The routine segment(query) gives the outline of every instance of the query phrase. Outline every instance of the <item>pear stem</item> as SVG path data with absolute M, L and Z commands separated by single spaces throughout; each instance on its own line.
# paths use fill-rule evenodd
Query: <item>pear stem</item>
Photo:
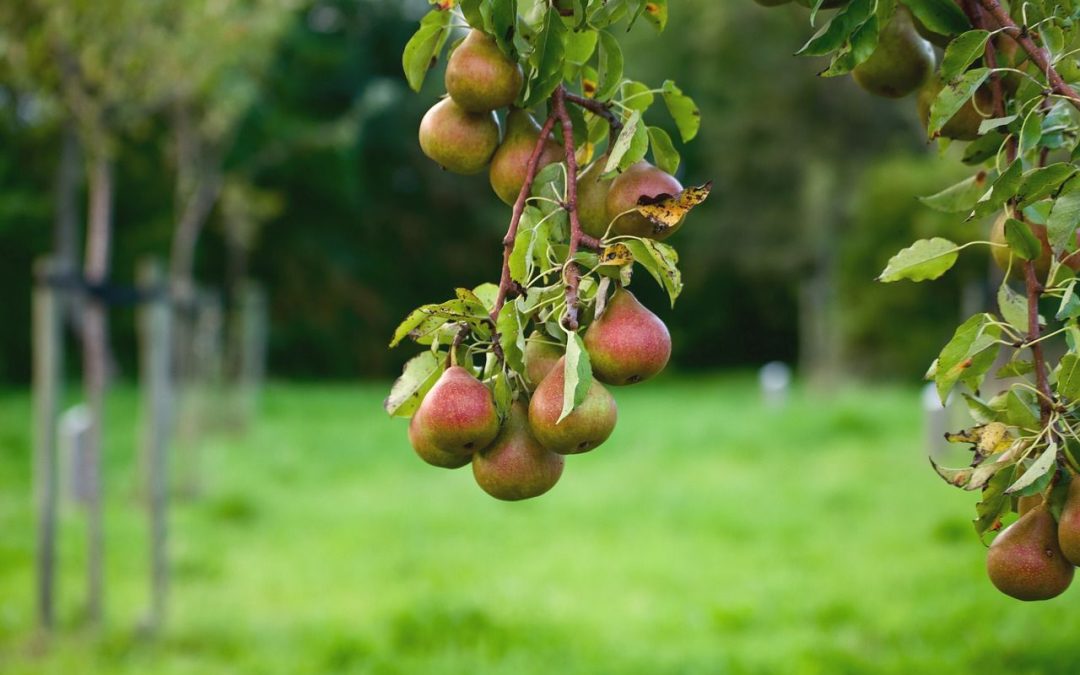
M 568 212 L 571 229 L 567 261 L 564 269 L 566 308 L 562 321 L 563 326 L 570 331 L 575 331 L 579 328 L 578 305 L 581 270 L 574 258 L 580 246 L 583 235 L 577 205 L 577 166 L 572 123 L 566 107 L 567 93 L 564 86 L 560 85 L 552 95 L 552 113 L 559 121 L 562 131 L 564 152 L 567 166 L 567 189 L 566 198 L 563 208 Z
M 1026 27 L 1019 27 L 1004 9 L 998 0 L 979 0 L 980 4 L 994 19 L 1003 31 L 1012 38 L 1028 53 L 1032 60 L 1045 75 L 1050 89 L 1055 93 L 1069 100 L 1075 108 L 1080 109 L 1080 97 L 1054 68 L 1048 58 L 1047 53 L 1032 40 Z

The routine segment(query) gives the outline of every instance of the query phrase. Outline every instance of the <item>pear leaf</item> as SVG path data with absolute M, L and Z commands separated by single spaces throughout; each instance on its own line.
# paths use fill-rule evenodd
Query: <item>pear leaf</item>
M 935 138 L 947 122 L 953 118 L 986 80 L 989 76 L 991 71 L 986 68 L 976 68 L 967 72 L 957 80 L 946 84 L 932 104 L 928 127 L 928 133 L 931 138 Z
M 914 16 L 929 30 L 934 33 L 945 36 L 960 35 L 971 28 L 970 22 L 965 14 L 954 0 L 905 0 L 904 4 L 909 8 Z
M 796 54 L 811 56 L 824 56 L 840 49 L 856 29 L 869 19 L 873 12 L 875 4 L 874 0 L 852 0 L 847 6 L 843 8 L 799 50 Z
M 991 35 L 987 30 L 973 30 L 964 33 L 950 42 L 945 51 L 940 70 L 940 76 L 943 81 L 952 81 L 962 73 L 978 59 L 984 55 L 986 45 Z
M 648 149 L 648 137 L 647 130 L 641 118 L 641 111 L 634 110 L 630 115 L 609 153 L 608 160 L 605 165 L 603 174 L 605 178 L 610 177 L 640 160 L 644 157 Z
M 675 148 L 669 135 L 661 128 L 649 125 L 648 132 L 655 165 L 668 174 L 676 173 L 681 162 L 680 154 Z
M 920 240 L 902 250 L 890 259 L 886 267 L 878 277 L 878 281 L 889 283 L 904 279 L 908 279 L 916 282 L 937 279 L 954 265 L 958 257 L 958 247 L 952 241 L 942 238 Z
M 592 377 L 591 364 L 588 353 L 579 334 L 571 331 L 568 336 L 564 361 L 563 407 L 557 423 L 563 420 L 572 413 L 574 409 L 584 401 L 592 384 Z
M 598 31 L 599 40 L 598 51 L 598 84 L 595 96 L 597 100 L 608 101 L 618 89 L 623 78 L 624 66 L 624 57 L 618 42 L 608 31 Z
M 1077 173 L 1077 167 L 1071 164 L 1063 162 L 1059 162 L 1043 167 L 1034 169 L 1024 174 L 1022 183 L 1017 193 L 1018 202 L 1017 208 L 1022 209 L 1026 208 L 1032 204 L 1051 195 L 1059 189 L 1063 184 Z
M 1080 224 L 1080 175 L 1069 180 L 1062 188 L 1055 202 L 1047 223 L 1048 238 L 1052 246 L 1057 250 L 1076 251 L 1076 234 L 1077 228 Z
M 384 408 L 392 417 L 411 417 L 418 407 L 426 394 L 435 383 L 444 370 L 445 360 L 443 355 L 426 351 L 409 360 L 405 365 L 402 375 L 395 381 L 388 396 L 384 402 Z
M 1022 296 L 1011 288 L 1007 282 L 1003 282 L 999 288 L 997 298 L 999 309 L 1002 316 L 1008 323 L 1023 333 L 1027 331 L 1027 313 L 1028 309 L 1026 297 Z
M 1061 360 L 1057 379 L 1056 390 L 1061 397 L 1069 401 L 1075 401 L 1080 398 L 1080 356 L 1071 353 L 1065 355 Z
M 679 131 L 681 139 L 685 143 L 690 141 L 697 135 L 700 125 L 700 111 L 693 99 L 683 93 L 672 80 L 666 80 L 661 87 L 661 94 L 667 108 Z
M 1025 491 L 1030 486 L 1034 486 L 1039 479 L 1046 477 L 1056 465 L 1057 447 L 1056 443 L 1051 442 L 1048 446 L 1020 477 L 1005 490 L 1006 494 L 1017 494 L 1024 496 L 1036 493 L 1041 490 Z
M 1001 333 L 1001 328 L 993 322 L 993 318 L 982 312 L 971 317 L 957 328 L 953 336 L 939 354 L 938 365 L 934 377 L 940 399 L 944 403 L 954 386 L 962 379 L 975 384 L 992 366 L 1000 347 L 997 341 Z
M 535 40 L 532 53 L 528 57 L 534 73 L 530 81 L 529 88 L 524 107 L 531 108 L 549 97 L 563 80 L 564 70 L 564 59 L 568 29 L 556 10 L 552 9 L 547 12 L 546 18 Z
M 419 28 L 405 46 L 402 58 L 403 69 L 410 88 L 419 92 L 427 73 L 436 60 L 449 36 L 450 23 L 453 13 L 439 9 L 433 9 L 422 18 Z
M 970 212 L 975 206 L 988 189 L 988 176 L 986 172 L 981 171 L 976 174 L 934 195 L 919 198 L 922 203 L 935 210 L 946 213 L 957 213 Z
M 604 248 L 599 257 L 599 264 L 621 266 L 632 264 L 634 261 L 634 257 L 628 246 L 620 242 L 617 242 Z
M 654 234 L 659 234 L 676 226 L 684 219 L 688 212 L 705 201 L 711 192 L 712 181 L 701 186 L 686 188 L 677 195 L 660 194 L 653 197 L 640 197 L 636 208 L 637 212 L 649 220 L 654 225 Z

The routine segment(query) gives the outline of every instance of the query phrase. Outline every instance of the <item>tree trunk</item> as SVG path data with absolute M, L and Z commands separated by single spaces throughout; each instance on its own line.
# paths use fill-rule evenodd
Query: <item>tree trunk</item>
M 836 309 L 835 266 L 836 221 L 838 216 L 835 206 L 836 167 L 823 162 L 813 162 L 804 171 L 802 203 L 805 240 L 809 249 L 808 269 L 799 289 L 799 351 L 800 369 L 808 382 L 815 386 L 826 387 L 832 385 L 840 374 L 840 334 Z
M 55 207 L 53 257 L 58 268 L 72 274 L 79 269 L 78 257 L 80 222 L 79 196 L 81 177 L 81 151 L 76 126 L 73 120 L 67 120 L 64 125 L 55 186 Z M 82 299 L 73 294 L 60 294 L 61 308 L 72 331 L 81 339 L 82 333 Z
M 83 310 L 83 361 L 85 398 L 91 413 L 91 427 L 87 437 L 87 451 L 91 489 L 87 509 L 88 514 L 87 619 L 94 624 L 100 623 L 103 617 L 104 579 L 103 446 L 105 397 L 108 378 L 109 357 L 107 341 L 108 331 L 107 307 L 99 296 L 91 294 L 86 299 Z M 112 236 L 113 198 L 113 168 L 111 159 L 101 153 L 93 157 L 89 172 L 89 217 L 84 268 L 87 282 L 92 285 L 104 284 L 108 278 Z

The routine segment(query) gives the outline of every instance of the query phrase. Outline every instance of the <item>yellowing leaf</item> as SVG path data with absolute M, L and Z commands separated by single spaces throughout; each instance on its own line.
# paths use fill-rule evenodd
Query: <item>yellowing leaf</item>
M 654 224 L 654 233 L 659 233 L 677 226 L 690 210 L 702 203 L 708 198 L 712 188 L 712 181 L 700 186 L 685 189 L 677 195 L 659 195 L 653 198 L 642 198 L 636 208 L 638 212 Z
M 616 243 L 605 247 L 599 257 L 599 261 L 601 265 L 615 265 L 622 266 L 634 263 L 634 257 L 631 251 L 625 244 L 620 243 Z

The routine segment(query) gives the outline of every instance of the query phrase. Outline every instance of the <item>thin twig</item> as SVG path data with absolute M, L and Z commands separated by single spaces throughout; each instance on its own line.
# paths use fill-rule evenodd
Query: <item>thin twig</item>
M 1039 302 L 1043 288 L 1037 277 L 1034 261 L 1025 261 L 1024 266 L 1027 301 L 1028 319 L 1028 343 L 1030 347 L 1035 367 L 1037 389 L 1041 393 L 1040 402 L 1041 419 L 1044 426 L 1049 424 L 1053 403 L 1053 394 L 1049 384 L 1049 380 L 1040 337 L 1039 308 Z
M 562 131 L 564 152 L 567 165 L 567 193 L 564 208 L 569 214 L 571 231 L 566 265 L 564 269 L 566 308 L 562 323 L 567 330 L 575 331 L 579 328 L 578 307 L 579 286 L 581 275 L 580 268 L 574 259 L 581 243 L 582 232 L 577 205 L 577 166 L 572 124 L 566 106 L 566 90 L 561 84 L 552 97 L 552 112 L 559 120 Z

